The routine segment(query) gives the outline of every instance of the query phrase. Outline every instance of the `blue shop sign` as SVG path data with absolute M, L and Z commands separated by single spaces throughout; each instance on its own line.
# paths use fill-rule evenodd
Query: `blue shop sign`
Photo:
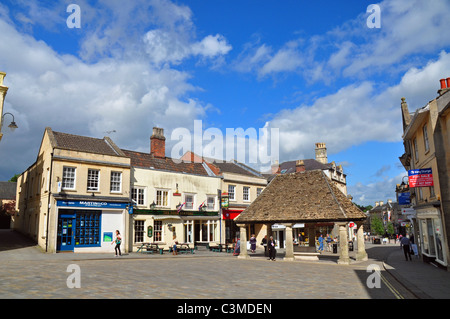
M 127 207 L 128 203 L 109 202 L 101 201 L 84 201 L 62 200 L 57 200 L 57 206 L 62 207 L 72 207 L 91 208 L 95 208 L 116 209 L 124 209 Z
M 411 204 L 410 197 L 410 192 L 405 192 L 403 193 L 399 193 L 398 196 L 399 205 L 407 205 Z

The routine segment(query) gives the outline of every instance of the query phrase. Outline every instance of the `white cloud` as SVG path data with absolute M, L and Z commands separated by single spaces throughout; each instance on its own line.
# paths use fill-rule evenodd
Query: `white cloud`
M 336 92 L 320 98 L 310 105 L 301 105 L 296 108 L 283 110 L 274 115 L 269 125 L 280 130 L 280 158 L 291 159 L 301 158 L 300 155 L 312 153 L 311 146 L 316 142 L 325 142 L 330 153 L 337 153 L 355 145 L 370 141 L 396 142 L 401 141 L 402 131 L 400 107 L 401 97 L 406 97 L 411 113 L 417 108 L 423 106 L 430 100 L 436 97 L 439 86 L 439 80 L 442 76 L 442 70 L 450 70 L 450 54 L 442 51 L 436 61 L 431 61 L 422 68 L 412 68 L 405 73 L 398 84 L 385 88 L 378 86 L 368 80 L 357 85 L 353 84 L 343 87 Z
M 139 35 L 141 48 L 127 46 L 129 40 L 121 44 L 120 39 L 126 38 L 126 32 L 117 27 L 102 25 L 103 16 L 99 17 L 101 26 L 97 29 L 86 27 L 87 37 L 82 38 L 82 58 L 72 55 L 59 53 L 44 42 L 20 31 L 11 19 L 4 17 L 10 13 L 1 6 L 2 15 L 0 19 L 0 33 L 4 42 L 9 44 L 0 46 L 0 69 L 8 74 L 4 82 L 9 88 L 5 101 L 5 112 L 12 112 L 19 127 L 14 133 L 6 132 L 0 144 L 2 159 L 0 164 L 1 180 L 9 178 L 16 173 L 20 173 L 34 161 L 45 127 L 50 126 L 56 131 L 99 137 L 107 135 L 106 131 L 114 131 L 110 137 L 121 147 L 149 152 L 149 139 L 153 126 L 164 127 L 166 136 L 170 136 L 171 130 L 177 127 L 192 128 L 194 119 L 203 118 L 211 105 L 190 97 L 191 93 L 200 89 L 190 84 L 191 74 L 163 65 L 149 63 L 148 56 L 141 54 L 145 44 L 142 40 L 143 33 Z M 177 6 L 167 1 L 152 1 L 152 12 L 162 14 L 152 17 L 152 23 L 159 23 L 157 30 L 164 30 L 166 34 L 174 30 L 186 30 L 191 36 L 186 43 L 181 43 L 179 51 L 155 51 L 155 61 L 180 61 L 186 53 L 181 50 L 188 47 L 190 56 L 207 57 L 216 57 L 227 52 L 230 48 L 223 37 L 219 35 L 206 36 L 200 43 L 195 56 L 192 52 L 193 38 L 189 10 L 182 6 Z M 160 44 L 159 49 L 168 49 L 174 43 L 172 38 L 164 37 L 164 33 L 158 33 Z M 110 5 L 111 10 L 122 5 L 116 1 L 105 1 L 103 5 Z M 136 7 L 124 3 L 124 12 L 131 14 Z M 120 19 L 116 22 L 121 26 L 128 24 Z M 124 20 L 127 15 L 116 13 Z M 146 20 L 138 16 L 139 24 Z M 165 10 L 172 9 L 173 15 Z M 130 15 L 128 19 L 133 20 L 134 16 Z

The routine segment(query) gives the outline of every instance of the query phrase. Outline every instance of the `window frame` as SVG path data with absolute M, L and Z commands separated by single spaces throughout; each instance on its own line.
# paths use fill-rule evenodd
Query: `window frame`
M 228 187 L 228 197 L 229 201 L 236 201 L 236 185 L 229 184 Z M 232 192 L 231 190 L 232 187 Z M 232 194 L 233 196 L 230 195 Z
M 87 180 L 87 191 L 90 192 L 96 192 L 100 191 L 100 170 L 98 169 L 88 169 Z M 91 180 L 90 177 L 91 177 L 90 174 L 92 172 L 96 172 L 97 174 L 96 181 L 95 179 Z M 97 184 L 96 188 L 90 188 L 90 183 L 93 182 Z
M 110 193 L 122 193 L 122 172 L 118 171 L 111 171 L 110 178 Z M 119 174 L 119 181 L 115 180 L 113 180 L 114 174 Z M 119 190 L 117 190 L 113 189 L 113 185 L 117 184 L 117 182 L 119 186 Z
M 77 168 L 72 166 L 63 166 L 62 180 L 61 185 L 61 189 L 64 190 L 76 190 L 76 174 Z M 73 183 L 72 187 L 69 187 L 65 186 L 65 185 L 70 178 L 70 180 L 73 178 Z M 73 170 L 73 177 L 71 175 L 70 177 L 66 176 L 66 170 Z

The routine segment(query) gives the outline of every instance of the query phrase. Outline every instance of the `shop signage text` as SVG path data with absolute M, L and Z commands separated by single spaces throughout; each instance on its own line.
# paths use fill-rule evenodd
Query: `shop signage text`
M 105 202 L 98 201 L 78 201 L 62 200 L 58 200 L 57 202 L 57 206 L 72 207 L 94 208 L 100 208 L 121 209 L 125 209 L 128 204 L 128 203 Z
M 432 168 L 427 168 L 425 169 L 419 169 L 409 170 L 408 172 L 409 182 L 409 186 L 410 188 L 415 187 L 429 187 L 434 185 L 433 182 Z

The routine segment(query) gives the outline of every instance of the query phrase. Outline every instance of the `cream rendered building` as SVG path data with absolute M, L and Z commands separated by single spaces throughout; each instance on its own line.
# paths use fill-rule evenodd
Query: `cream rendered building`
M 56 132 L 50 128 L 46 128 L 35 163 L 20 175 L 17 181 L 17 206 L 18 214 L 14 215 L 13 227 L 35 240 L 42 249 L 48 252 L 70 251 L 75 252 L 110 252 L 114 250 L 111 244 L 116 230 L 119 230 L 125 243 L 121 246 L 126 248 L 126 243 L 129 218 L 127 208 L 130 202 L 130 159 L 107 137 L 100 139 Z
M 218 195 L 221 185 L 221 178 L 217 176 L 204 163 L 186 163 L 177 161 L 165 156 L 165 140 L 162 129 L 155 127 L 151 139 L 151 149 L 149 153 L 136 152 L 127 150 L 122 151 L 131 159 L 132 171 L 131 175 L 132 187 L 133 211 L 130 226 L 131 239 L 129 243 L 129 249 L 135 251 L 144 243 L 157 243 L 159 248 L 168 249 L 172 244 L 174 235 L 178 242 L 199 245 L 211 243 L 219 243 L 222 232 L 220 221 Z

